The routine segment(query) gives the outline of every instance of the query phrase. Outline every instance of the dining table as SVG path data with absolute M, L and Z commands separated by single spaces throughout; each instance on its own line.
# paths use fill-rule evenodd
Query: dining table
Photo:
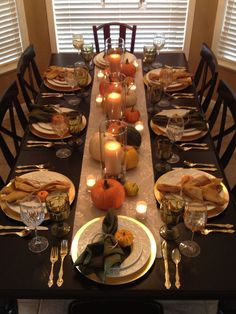
M 195 240 L 200 245 L 201 251 L 197 257 L 190 258 L 182 256 L 179 266 L 181 285 L 178 290 L 175 286 L 175 265 L 172 261 L 170 255 L 168 261 L 171 285 L 168 290 L 165 286 L 165 269 L 161 249 L 162 240 L 158 233 L 162 223 L 159 212 L 159 204 L 154 195 L 154 185 L 160 176 L 153 166 L 157 162 L 156 145 L 157 135 L 150 126 L 151 115 L 147 112 L 148 105 L 147 88 L 143 80 L 142 59 L 142 54 L 137 53 L 138 67 L 135 79 L 138 88 L 142 93 L 138 100 L 140 107 L 141 119 L 145 121 L 142 142 L 139 152 L 140 158 L 138 167 L 127 173 L 127 177 L 143 180 L 143 188 L 147 179 L 148 185 L 139 191 L 138 197 L 133 199 L 116 211 L 117 215 L 129 215 L 135 220 L 135 205 L 137 200 L 145 200 L 150 208 L 151 215 L 149 220 L 143 222 L 150 231 L 156 241 L 156 253 L 151 264 L 142 275 L 118 284 L 111 284 L 92 280 L 83 274 L 74 266 L 71 254 L 67 255 L 64 261 L 64 284 L 59 288 L 55 283 L 52 287 L 48 287 L 48 279 L 51 267 L 50 258 L 50 250 L 52 246 L 60 244 L 61 239 L 55 237 L 50 233 L 51 221 L 46 219 L 41 225 L 48 226 L 49 230 L 38 232 L 49 240 L 49 247 L 41 253 L 32 253 L 28 248 L 29 237 L 7 236 L 0 236 L 1 257 L 0 266 L 0 296 L 21 299 L 78 299 L 105 298 L 130 298 L 166 300 L 219 299 L 236 298 L 236 274 L 235 270 L 236 260 L 236 234 L 218 233 L 213 233 L 206 236 L 199 233 L 195 233 Z M 25 132 L 15 166 L 11 171 L 11 179 L 20 174 L 15 173 L 16 165 L 50 163 L 50 171 L 59 173 L 67 177 L 73 182 L 75 189 L 75 194 L 69 217 L 67 221 L 71 228 L 70 233 L 64 237 L 69 243 L 70 248 L 77 233 L 84 224 L 97 217 L 102 217 L 107 213 L 94 207 L 90 199 L 90 194 L 86 189 L 86 175 L 91 174 L 100 175 L 100 164 L 94 161 L 89 154 L 89 141 L 93 133 L 97 130 L 98 120 L 103 114 L 95 100 L 99 92 L 97 74 L 99 69 L 95 66 L 91 73 L 91 84 L 84 89 L 89 95 L 81 99 L 79 109 L 86 118 L 86 126 L 80 135 L 84 143 L 73 150 L 71 156 L 65 159 L 57 158 L 55 152 L 59 145 L 50 148 L 44 147 L 27 148 L 27 140 L 42 140 L 28 127 Z M 195 150 L 185 151 L 177 149 L 181 160 L 172 167 L 178 169 L 186 168 L 182 160 L 215 164 L 217 169 L 212 175 L 222 178 L 229 195 L 227 206 L 224 210 L 207 221 L 211 223 L 230 224 L 236 225 L 236 216 L 235 205 L 225 176 L 218 159 L 210 133 L 207 131 L 197 142 L 206 143 L 210 148 L 205 151 Z M 184 52 L 162 52 L 158 57 L 160 62 L 171 67 L 189 67 Z M 52 53 L 50 65 L 66 66 L 78 61 L 78 53 Z M 197 101 L 195 88 L 193 82 L 182 91 L 195 94 L 194 99 L 171 99 L 171 105 L 185 105 L 196 107 L 201 111 Z M 183 239 L 190 239 L 191 233 L 182 222 L 178 225 L 180 236 L 176 241 L 168 241 L 169 254 Z M 68 98 L 73 97 L 69 94 L 62 98 L 44 98 L 39 95 L 37 104 L 65 104 Z M 0 225 L 23 225 L 22 221 L 17 221 L 10 217 L 2 210 L 0 214 Z M 44 84 L 40 92 L 55 92 Z M 55 279 L 59 271 L 60 263 L 56 263 L 54 269 Z

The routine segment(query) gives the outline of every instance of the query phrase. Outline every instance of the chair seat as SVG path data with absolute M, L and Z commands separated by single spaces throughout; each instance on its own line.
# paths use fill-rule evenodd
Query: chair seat
M 127 300 L 121 299 L 123 300 L 117 299 L 118 300 L 111 299 L 107 299 L 103 300 L 95 299 L 96 300 L 83 301 L 75 300 L 70 304 L 68 314 L 97 313 L 95 312 L 106 314 L 128 314 L 132 313 L 139 314 L 163 314 L 163 309 L 161 304 L 156 301 L 129 300 L 128 298 Z

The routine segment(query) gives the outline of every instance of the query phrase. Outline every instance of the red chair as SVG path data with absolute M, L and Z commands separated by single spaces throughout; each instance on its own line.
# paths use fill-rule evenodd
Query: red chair
M 100 51 L 100 46 L 101 42 L 105 47 L 105 43 L 106 39 L 110 37 L 112 31 L 117 33 L 118 30 L 119 35 L 124 41 L 126 50 L 132 53 L 134 52 L 136 33 L 137 26 L 135 25 L 131 26 L 127 24 L 117 22 L 113 22 L 111 23 L 107 23 L 97 26 L 93 26 L 94 41 L 95 43 L 96 53 L 99 53 L 102 49 Z M 128 45 L 128 42 L 130 42 L 130 45 Z

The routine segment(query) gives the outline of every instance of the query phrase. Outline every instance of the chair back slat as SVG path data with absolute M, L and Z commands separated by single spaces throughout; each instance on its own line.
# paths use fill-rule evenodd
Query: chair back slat
M 22 54 L 18 62 L 17 69 L 17 75 L 23 96 L 26 104 L 29 110 L 31 110 L 30 104 L 37 101 L 37 97 L 39 93 L 40 87 L 41 86 L 43 81 L 35 61 L 35 52 L 33 46 L 34 45 L 30 45 Z
M 98 26 L 94 25 L 93 27 L 94 41 L 95 45 L 96 53 L 99 53 L 101 51 L 99 42 L 100 43 L 101 41 L 104 45 L 105 48 L 105 42 L 107 38 L 111 37 L 112 31 L 114 28 L 118 28 L 119 37 L 123 38 L 125 43 L 125 46 L 126 50 L 132 53 L 134 52 L 137 25 L 130 25 L 123 23 L 115 22 L 111 22 L 113 23 L 108 23 L 102 24 Z M 128 47 L 127 39 L 127 35 L 128 31 L 130 34 L 130 43 Z M 101 35 L 102 33 L 102 39 L 99 35 Z

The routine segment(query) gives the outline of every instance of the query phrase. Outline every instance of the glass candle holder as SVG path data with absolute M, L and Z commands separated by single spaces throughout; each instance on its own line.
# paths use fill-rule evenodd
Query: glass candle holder
M 136 208 L 136 218 L 139 220 L 144 221 L 146 219 L 147 213 L 147 203 L 144 201 L 139 201 L 138 203 L 137 201 Z
M 101 155 L 102 177 L 105 178 L 112 178 L 117 180 L 121 182 L 125 182 L 126 162 L 126 155 L 127 133 L 127 124 L 120 120 L 105 120 L 101 122 L 99 130 L 100 136 L 100 149 Z
M 96 182 L 96 178 L 95 176 L 91 174 L 92 175 L 88 175 L 86 178 L 86 183 L 87 191 L 90 192 L 92 188 L 95 184 Z
M 119 72 L 120 72 L 121 68 L 121 64 L 123 61 L 125 48 L 124 45 L 124 41 L 122 38 L 118 37 L 110 37 L 106 39 L 105 44 L 105 58 L 109 66 L 110 73 Z
M 141 134 L 143 133 L 144 129 L 144 125 L 143 121 L 138 121 L 134 124 L 136 125 L 134 126 L 137 131 Z

